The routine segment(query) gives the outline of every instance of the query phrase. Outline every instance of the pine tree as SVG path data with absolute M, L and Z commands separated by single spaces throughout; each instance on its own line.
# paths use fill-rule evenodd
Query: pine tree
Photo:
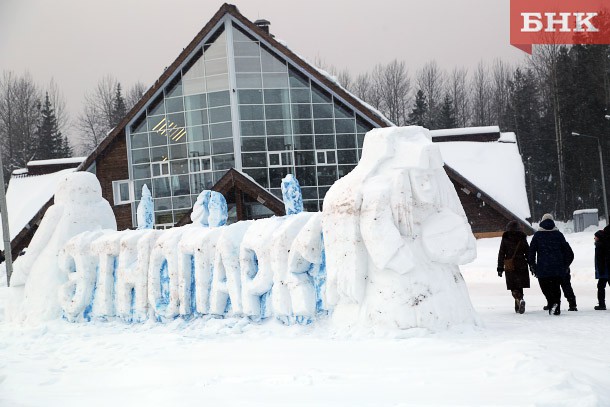
M 457 126 L 453 101 L 450 95 L 446 94 L 443 100 L 441 107 L 438 124 L 439 128 L 446 129 L 454 128 Z
M 409 115 L 409 124 L 427 127 L 428 124 L 426 120 L 428 108 L 425 95 L 421 89 L 417 91 L 414 107 Z
M 125 101 L 122 95 L 121 90 L 121 86 L 119 82 L 117 84 L 115 95 L 113 102 L 112 112 L 111 117 L 111 121 L 110 125 L 113 127 L 117 126 L 127 113 L 126 108 Z
M 37 132 L 38 144 L 38 152 L 35 156 L 39 159 L 48 159 L 61 158 L 65 157 L 65 140 L 58 128 L 57 122 L 54 110 L 47 91 L 45 95 L 45 100 L 41 109 L 41 117 Z

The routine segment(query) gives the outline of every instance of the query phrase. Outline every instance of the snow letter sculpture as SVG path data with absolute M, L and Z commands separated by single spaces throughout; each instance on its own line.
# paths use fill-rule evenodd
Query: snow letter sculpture
M 154 206 L 151 194 L 146 184 L 142 188 L 142 193 L 141 200 L 137 208 L 137 221 L 138 229 L 153 229 L 154 223 Z
M 428 131 L 420 127 L 376 129 L 368 133 L 365 139 L 362 159 L 353 171 L 335 183 L 326 195 L 323 216 L 324 236 L 328 262 L 328 296 L 335 305 L 333 320 L 340 325 L 349 326 L 359 323 L 365 326 L 378 326 L 403 329 L 417 327 L 434 329 L 462 323 L 476 323 L 476 318 L 462 277 L 457 266 L 472 261 L 476 256 L 475 241 L 456 192 L 445 172 L 438 147 L 431 142 Z

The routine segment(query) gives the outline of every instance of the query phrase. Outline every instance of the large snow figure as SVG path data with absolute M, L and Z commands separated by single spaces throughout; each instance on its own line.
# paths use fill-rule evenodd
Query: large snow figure
M 137 229 L 153 229 L 154 225 L 154 206 L 151 194 L 146 184 L 142 188 L 142 193 L 140 202 L 137 208 Z
M 88 172 L 74 172 L 66 175 L 59 183 L 54 196 L 54 205 L 48 209 L 40 225 L 29 246 L 27 253 L 15 262 L 15 271 L 11 282 L 14 289 L 11 296 L 11 303 L 8 308 L 19 315 L 13 315 L 17 319 L 46 320 L 60 317 L 61 311 L 59 289 L 68 279 L 67 271 L 59 269 L 58 256 L 62 247 L 73 237 L 82 232 L 106 229 L 116 230 L 116 221 L 109 203 L 102 198 L 101 188 L 96 176 Z
M 333 185 L 325 198 L 323 227 L 328 266 L 329 290 L 327 294 L 336 305 L 333 318 L 339 324 L 350 326 L 359 322 L 366 326 L 372 325 L 405 329 L 414 327 L 437 328 L 460 323 L 474 323 L 476 319 L 463 279 L 457 266 L 473 260 L 476 255 L 474 238 L 454 188 L 443 169 L 443 163 L 438 147 L 431 142 L 428 131 L 420 127 L 394 128 L 372 130 L 365 138 L 362 159 L 356 169 Z

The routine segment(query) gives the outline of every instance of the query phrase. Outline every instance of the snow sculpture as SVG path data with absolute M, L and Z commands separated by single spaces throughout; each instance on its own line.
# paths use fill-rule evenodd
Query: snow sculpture
M 285 207 L 286 215 L 291 215 L 299 213 L 303 211 L 303 205 L 301 189 L 297 179 L 291 174 L 287 174 L 285 178 L 283 178 L 281 184 L 281 188 L 283 200 Z
M 207 190 L 203 190 L 198 196 L 194 205 L 192 212 L 190 216 L 193 225 L 197 225 L 207 227 L 208 225 L 209 212 L 208 211 L 209 202 L 212 192 L 213 191 Z
M 290 293 L 292 312 L 298 321 L 310 321 L 319 313 L 328 310 L 324 293 L 326 280 L 325 259 L 322 229 L 322 213 L 318 212 L 313 214 L 302 228 L 292 243 L 288 259 L 287 274 L 287 283 Z
M 431 142 L 428 131 L 420 127 L 376 129 L 366 135 L 361 162 L 353 171 L 335 183 L 326 195 L 323 217 L 323 224 L 328 270 L 328 296 L 335 305 L 333 320 L 339 324 L 349 326 L 359 323 L 369 326 L 397 327 L 403 329 L 415 327 L 432 328 L 445 327 L 452 324 L 477 322 L 462 276 L 457 265 L 471 261 L 476 255 L 473 235 L 454 188 L 443 169 L 443 163 L 438 147 Z
M 116 222 L 110 205 L 102 197 L 100 184 L 94 175 L 88 172 L 74 172 L 66 175 L 59 183 L 54 196 L 54 204 L 47 211 L 29 246 L 27 253 L 15 262 L 15 269 L 11 283 L 15 290 L 11 294 L 11 305 L 7 308 L 18 314 L 14 319 L 45 320 L 61 317 L 60 288 L 68 279 L 67 271 L 59 267 L 58 258 L 61 248 L 73 237 L 82 232 L 106 229 L 116 230 Z
M 142 188 L 142 194 L 140 202 L 137 208 L 137 221 L 138 229 L 153 229 L 154 225 L 154 207 L 152 197 L 149 189 L 145 183 Z
M 120 239 L 127 232 L 116 232 L 103 234 L 89 245 L 92 253 L 98 255 L 98 268 L 94 299 L 92 309 L 91 316 L 103 321 L 115 316 L 115 276 L 120 250 Z
M 254 318 L 265 318 L 270 316 L 269 293 L 273 284 L 272 253 L 272 247 L 270 242 L 274 233 L 285 222 L 285 217 L 272 217 L 270 218 L 257 220 L 247 230 L 240 247 L 240 258 L 243 313 Z

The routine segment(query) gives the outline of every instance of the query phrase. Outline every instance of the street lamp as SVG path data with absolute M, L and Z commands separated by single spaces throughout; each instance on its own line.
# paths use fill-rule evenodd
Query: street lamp
M 608 216 L 608 207 L 606 193 L 606 189 L 604 173 L 603 155 L 602 152 L 601 144 L 598 137 L 591 136 L 574 132 L 571 132 L 572 136 L 586 137 L 595 139 L 597 143 L 600 162 L 601 182 L 602 180 L 603 198 L 604 208 L 605 214 L 606 224 L 610 224 L 610 220 Z M 606 116 L 606 118 L 610 118 L 610 116 Z

